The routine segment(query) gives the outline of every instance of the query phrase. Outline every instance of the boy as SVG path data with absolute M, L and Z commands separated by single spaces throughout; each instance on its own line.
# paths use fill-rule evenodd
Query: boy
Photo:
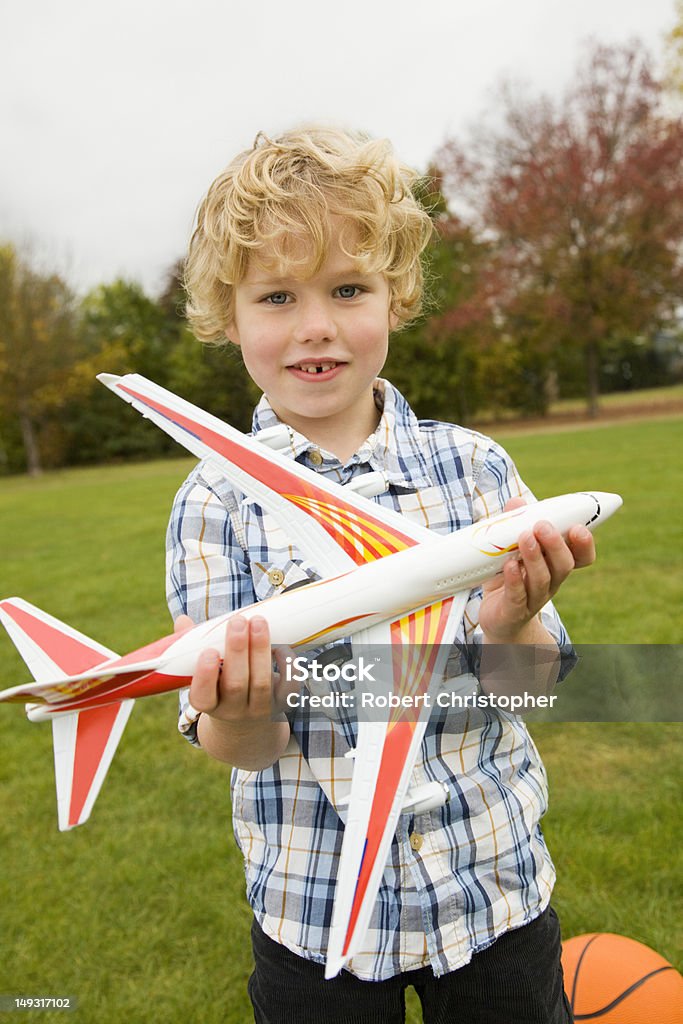
M 405 986 L 415 985 L 426 1021 L 554 1024 L 570 1020 L 559 963 L 559 927 L 549 902 L 555 874 L 538 824 L 546 806 L 545 770 L 523 722 L 491 714 L 474 715 L 450 732 L 448 718 L 432 716 L 415 769 L 422 778 L 446 783 L 450 799 L 441 809 L 420 816 L 401 815 L 364 947 L 339 976 L 327 982 L 322 978 L 334 889 L 334 874 L 321 867 L 338 857 L 344 827 L 326 792 L 353 740 L 347 722 L 295 713 L 286 721 L 272 719 L 272 654 L 265 620 L 234 618 L 229 625 L 223 668 L 215 651 L 204 652 L 189 692 L 181 700 L 181 729 L 211 756 L 232 765 L 233 823 L 245 861 L 255 963 L 249 990 L 257 1022 L 345 1021 L 403 1021 Z M 254 415 L 254 433 L 281 422 L 291 428 L 288 455 L 343 484 L 362 473 L 381 471 L 388 489 L 375 499 L 444 533 L 530 497 L 506 453 L 484 436 L 446 424 L 417 420 L 402 396 L 379 376 L 387 354 L 389 334 L 419 312 L 422 288 L 420 261 L 432 224 L 410 192 L 417 176 L 397 162 L 388 144 L 348 132 L 304 127 L 272 140 L 262 135 L 215 180 L 200 208 L 187 263 L 188 315 L 199 339 L 238 345 L 249 374 L 264 393 Z M 169 529 L 169 605 L 180 626 L 234 609 L 316 577 L 316 567 L 308 563 L 262 510 L 235 492 L 208 462 L 195 468 L 176 498 Z M 577 525 L 566 543 L 556 531 L 542 525 L 519 542 L 523 562 L 507 561 L 503 576 L 470 596 L 459 639 L 480 650 L 479 685 L 492 678 L 491 645 L 551 645 L 557 656 L 527 686 L 545 690 L 568 668 L 567 637 L 549 601 L 573 568 L 590 564 L 595 558 L 591 532 Z

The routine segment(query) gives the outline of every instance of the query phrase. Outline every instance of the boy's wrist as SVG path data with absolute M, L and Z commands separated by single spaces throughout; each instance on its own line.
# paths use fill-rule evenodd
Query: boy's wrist
M 557 681 L 560 667 L 560 651 L 556 640 L 543 624 L 539 613 L 516 631 L 500 637 L 484 634 L 480 671 L 480 685 L 483 692 L 509 695 L 525 693 L 549 694 Z
M 244 719 L 228 720 L 214 717 L 209 712 L 202 712 L 197 722 L 197 736 L 201 746 L 211 756 L 216 759 L 246 770 L 260 770 L 271 765 L 283 752 L 289 737 L 289 724 L 283 719 Z
M 483 631 L 483 644 L 551 644 L 556 645 L 556 641 L 544 625 L 539 612 L 524 624 L 500 628 L 501 629 Z

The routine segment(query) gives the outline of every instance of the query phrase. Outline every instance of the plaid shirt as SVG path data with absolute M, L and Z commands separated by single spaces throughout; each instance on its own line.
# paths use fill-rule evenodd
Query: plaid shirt
M 443 807 L 421 815 L 401 814 L 363 948 L 346 967 L 361 979 L 382 980 L 429 964 L 437 976 L 462 966 L 505 931 L 526 924 L 539 915 L 549 902 L 556 875 L 538 823 L 547 808 L 546 774 L 526 725 L 508 714 L 474 711 L 432 713 L 412 775 L 411 786 L 434 780 L 447 784 L 449 799 Z M 322 963 L 325 957 L 344 824 L 335 808 L 340 792 L 348 790 L 352 761 L 342 756 L 354 742 L 352 725 L 337 718 L 296 712 L 290 718 L 291 738 L 278 762 L 263 771 L 232 770 L 231 783 L 234 833 L 245 860 L 248 899 L 264 933 L 298 954 Z M 375 394 L 382 415 L 378 429 L 346 464 L 295 433 L 287 455 L 342 484 L 361 473 L 382 470 L 389 489 L 374 500 L 444 534 L 501 511 L 510 495 L 533 500 L 505 451 L 482 434 L 434 421 L 418 421 L 402 396 L 388 382 L 378 381 Z M 269 597 L 304 579 L 317 578 L 316 567 L 291 546 L 285 533 L 259 506 L 235 490 L 207 460 L 196 467 L 176 496 L 168 531 L 168 602 L 174 618 L 184 611 L 197 622 Z M 481 589 L 471 593 L 457 642 L 478 645 L 482 639 L 478 623 Z M 569 641 L 551 604 L 543 612 L 544 623 L 561 646 L 563 676 L 574 661 Z M 275 425 L 278 421 L 265 396 L 254 411 L 253 432 Z M 181 693 L 181 729 L 196 744 L 196 728 L 183 717 L 188 693 Z

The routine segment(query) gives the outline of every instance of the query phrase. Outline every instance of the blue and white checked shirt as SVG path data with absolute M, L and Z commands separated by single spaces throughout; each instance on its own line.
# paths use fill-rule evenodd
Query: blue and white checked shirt
M 361 979 L 380 980 L 430 964 L 436 976 L 461 967 L 505 931 L 526 924 L 539 915 L 549 902 L 556 875 L 538 823 L 547 808 L 547 775 L 525 724 L 506 714 L 478 711 L 432 713 L 411 780 L 411 787 L 434 780 L 447 784 L 450 798 L 443 807 L 422 815 L 401 815 L 364 945 L 346 967 Z M 234 834 L 245 859 L 247 896 L 262 930 L 294 953 L 324 963 L 344 824 L 334 807 L 340 794 L 347 791 L 352 762 L 342 756 L 354 742 L 348 721 L 298 711 L 292 715 L 290 743 L 277 763 L 263 771 L 232 770 L 231 783 Z M 361 473 L 383 471 L 390 489 L 373 499 L 438 532 L 449 532 L 501 511 L 508 497 L 519 495 L 533 501 L 505 450 L 479 433 L 435 421 L 418 421 L 403 397 L 386 381 L 377 381 L 375 394 L 382 416 L 377 430 L 345 465 L 295 432 L 287 455 L 342 484 Z M 168 602 L 173 617 L 186 612 L 196 623 L 262 599 L 318 574 L 267 513 L 233 488 L 208 461 L 197 466 L 176 495 L 168 531 Z M 478 588 L 470 596 L 458 642 L 480 643 Z M 573 661 L 570 643 L 551 604 L 543 612 L 544 622 L 561 647 L 564 675 Z M 265 396 L 254 411 L 253 433 L 279 423 Z M 196 744 L 196 725 L 189 728 L 180 715 L 187 737 Z M 187 704 L 187 692 L 181 693 L 181 713 Z

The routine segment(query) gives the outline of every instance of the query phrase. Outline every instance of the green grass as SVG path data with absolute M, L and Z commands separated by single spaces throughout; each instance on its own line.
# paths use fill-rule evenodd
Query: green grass
M 680 643 L 683 639 L 683 520 L 680 501 L 683 494 L 683 418 L 664 421 L 639 421 L 573 432 L 527 435 L 495 435 L 515 459 L 521 474 L 539 498 L 579 490 L 597 489 L 621 493 L 625 504 L 618 514 L 596 533 L 598 560 L 594 566 L 578 573 L 567 581 L 557 602 L 570 632 L 579 643 Z
M 537 726 L 532 730 L 548 771 L 551 795 L 550 810 L 544 822 L 544 831 L 559 874 L 554 899 L 566 936 L 594 931 L 623 933 L 656 949 L 669 960 L 683 966 L 683 947 L 680 917 L 680 854 L 681 844 L 680 791 L 681 732 L 679 724 L 632 723 L 604 726 L 588 723 Z
M 190 749 L 175 733 L 175 696 L 138 702 L 90 824 L 64 836 L 56 831 L 50 729 L 29 724 L 17 707 L 0 708 L 0 994 L 68 994 L 80 1000 L 74 1020 L 128 1024 L 147 1021 L 243 1024 L 252 1018 L 245 990 L 251 962 L 242 862 L 230 834 L 227 769 Z M 534 725 L 533 731 L 551 777 L 551 808 L 543 826 L 559 872 L 555 898 L 566 935 L 607 929 L 633 936 L 681 966 L 681 932 L 676 910 L 677 854 L 681 847 L 679 802 L 680 728 L 677 724 Z M 127 651 L 170 629 L 164 598 L 163 537 L 172 495 L 192 464 L 191 460 L 52 473 L 39 480 L 16 478 L 0 482 L 1 595 L 19 594 L 116 650 Z M 545 436 L 500 436 L 538 496 L 591 487 L 621 492 L 625 508 L 598 533 L 599 563 L 568 582 L 557 604 L 577 643 L 680 643 L 683 569 L 679 499 L 683 486 L 680 456 L 683 420 L 618 425 Z M 0 635 L 0 687 L 12 685 L 28 677 L 9 640 Z M 409 998 L 409 1022 L 420 1020 L 415 994 Z M 64 1020 L 62 1015 L 43 1013 L 40 1020 Z

